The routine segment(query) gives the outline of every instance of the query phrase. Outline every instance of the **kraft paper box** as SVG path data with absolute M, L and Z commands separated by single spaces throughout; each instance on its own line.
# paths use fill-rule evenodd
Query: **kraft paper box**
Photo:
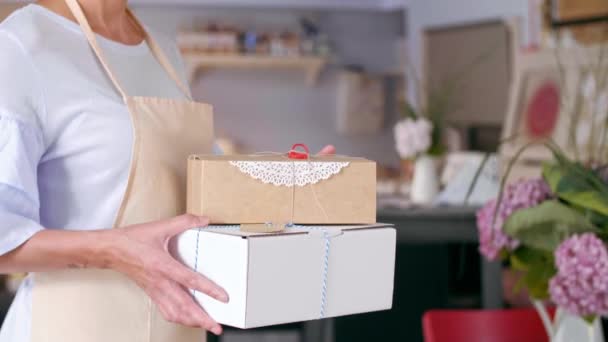
M 370 224 L 376 222 L 376 163 L 365 159 L 344 157 L 315 157 L 309 160 L 296 160 L 276 155 L 254 156 L 231 155 L 227 156 L 205 155 L 198 155 L 189 157 L 188 166 L 188 213 L 208 216 L 212 224 L 257 224 L 269 222 L 277 223 L 320 224 Z
M 383 224 L 365 226 L 295 227 L 278 234 L 261 234 L 242 232 L 238 226 L 219 226 L 190 230 L 177 237 L 175 256 L 188 266 L 206 276 L 224 288 L 230 297 L 229 303 L 221 303 L 199 292 L 194 293 L 195 298 L 213 318 L 222 324 L 244 329 L 389 309 L 392 305 L 396 239 L 396 231 L 392 226 Z

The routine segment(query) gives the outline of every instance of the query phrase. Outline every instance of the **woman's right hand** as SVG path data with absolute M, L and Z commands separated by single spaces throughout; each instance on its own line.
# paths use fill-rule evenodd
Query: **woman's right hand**
M 149 296 L 167 321 L 187 326 L 204 328 L 217 335 L 221 334 L 222 330 L 221 326 L 210 317 L 193 298 L 188 289 L 197 290 L 223 302 L 228 302 L 228 295 L 223 289 L 202 275 L 193 271 L 179 262 L 170 255 L 169 248 L 170 240 L 175 236 L 189 229 L 208 225 L 208 218 L 189 215 L 183 215 L 171 219 L 131 226 L 120 229 L 107 230 L 107 234 L 113 234 L 112 238 L 115 242 L 111 250 L 111 254 L 107 259 L 109 263 L 108 267 L 126 275 L 138 284 Z

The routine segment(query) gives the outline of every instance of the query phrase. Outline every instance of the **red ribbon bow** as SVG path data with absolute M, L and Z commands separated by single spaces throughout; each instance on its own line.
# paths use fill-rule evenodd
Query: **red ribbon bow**
M 309 149 L 305 144 L 299 143 L 298 144 L 294 144 L 291 149 L 288 153 L 288 158 L 291 159 L 309 159 L 309 155 L 310 155 Z M 296 149 L 301 148 L 305 151 L 303 152 L 299 151 Z

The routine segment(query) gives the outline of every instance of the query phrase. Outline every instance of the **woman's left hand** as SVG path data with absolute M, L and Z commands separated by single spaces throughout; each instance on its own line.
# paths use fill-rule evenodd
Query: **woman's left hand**
M 328 155 L 332 155 L 336 153 L 336 148 L 332 145 L 327 145 L 321 149 L 317 154 L 318 155 L 324 156 Z

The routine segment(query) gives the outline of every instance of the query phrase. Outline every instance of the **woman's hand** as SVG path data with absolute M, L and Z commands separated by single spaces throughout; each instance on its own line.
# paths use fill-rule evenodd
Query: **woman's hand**
M 322 155 L 320 156 L 327 155 L 332 155 L 336 153 L 336 148 L 332 145 L 327 145 L 319 151 L 317 155 Z
M 221 326 L 210 317 L 191 296 L 188 289 L 193 289 L 206 294 L 222 302 L 228 302 L 228 295 L 223 289 L 202 275 L 193 271 L 173 258 L 169 252 L 169 243 L 172 238 L 180 233 L 192 228 L 205 226 L 209 223 L 207 218 L 188 215 L 184 215 L 172 219 L 132 226 L 120 229 L 109 230 L 107 234 L 114 234 L 115 246 L 112 251 L 112 255 L 107 258 L 111 264 L 107 266 L 126 275 L 133 280 L 147 293 L 157 306 L 165 319 L 171 322 L 188 326 L 204 328 L 217 335 L 221 334 L 222 330 Z
M 169 242 L 175 236 L 189 229 L 208 225 L 208 218 L 185 215 L 168 220 L 144 224 L 108 231 L 108 233 L 116 235 L 116 247 L 112 256 L 107 259 L 112 261 L 109 267 L 126 275 L 136 282 L 150 297 L 156 304 L 163 315 L 168 321 L 184 325 L 203 328 L 219 335 L 222 331 L 221 326 L 210 317 L 193 299 L 187 289 L 193 289 L 206 294 L 222 302 L 228 302 L 228 295 L 223 289 L 202 275 L 191 270 L 174 259 L 169 252 Z M 317 154 L 322 155 L 335 154 L 335 146 L 327 145 Z
M 189 229 L 208 225 L 208 219 L 189 215 L 184 215 L 171 219 L 116 229 L 86 231 L 76 231 L 60 229 L 45 229 L 33 235 L 30 239 L 14 250 L 0 256 L 0 274 L 27 272 L 42 272 L 68 268 L 94 268 L 105 269 L 109 268 L 124 274 L 136 282 L 152 299 L 167 320 L 184 325 L 203 328 L 220 335 L 222 329 L 194 300 L 187 289 L 193 289 L 204 293 L 223 302 L 228 302 L 228 296 L 224 290 L 203 276 L 189 269 L 171 256 L 168 248 L 170 240 L 176 235 Z

